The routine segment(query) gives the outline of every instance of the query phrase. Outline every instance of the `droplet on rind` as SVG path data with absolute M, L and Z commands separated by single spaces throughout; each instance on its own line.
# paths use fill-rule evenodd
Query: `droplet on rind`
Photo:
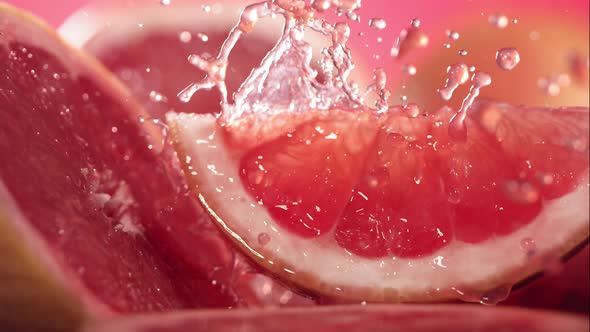
M 520 246 L 523 251 L 524 252 L 526 257 L 529 258 L 535 255 L 536 251 L 536 246 L 535 241 L 531 238 L 526 237 L 528 238 L 523 238 L 520 242 Z
M 257 238 L 258 239 L 258 243 L 262 246 L 264 246 L 268 244 L 271 240 L 270 234 L 262 232 L 264 233 L 260 233 Z
M 518 51 L 514 48 L 502 48 L 496 52 L 496 62 L 499 67 L 504 70 L 508 71 L 513 70 L 517 66 L 520 61 L 520 55 Z
M 504 300 L 507 299 L 511 291 L 511 287 L 507 285 L 503 285 L 487 291 L 481 295 L 479 302 L 484 305 L 495 305 Z

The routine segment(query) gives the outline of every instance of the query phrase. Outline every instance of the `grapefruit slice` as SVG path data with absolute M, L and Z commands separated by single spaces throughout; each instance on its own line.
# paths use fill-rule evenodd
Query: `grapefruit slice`
M 425 332 L 429 331 L 448 332 L 490 332 L 494 331 L 515 332 L 521 331 L 540 332 L 548 332 L 560 330 L 575 332 L 584 332 L 588 330 L 588 320 L 584 317 L 578 317 L 561 313 L 501 308 L 492 309 L 479 307 L 453 305 L 433 306 L 368 305 L 370 306 L 333 306 L 317 307 L 312 310 L 299 308 L 250 310 L 181 312 L 151 316 L 130 317 L 98 323 L 83 330 L 85 332 L 123 332 L 222 331 L 283 331 L 298 332 L 309 331 L 312 326 L 314 331 L 323 332 L 347 331 L 352 332 L 372 331 L 377 332 Z
M 234 272 L 236 261 L 229 246 L 193 199 L 186 194 L 183 176 L 170 151 L 157 149 L 162 139 L 161 132 L 142 125 L 137 118 L 147 116 L 120 82 L 95 60 L 68 46 L 44 24 L 26 14 L 6 5 L 0 5 L 0 68 L 3 78 L 0 82 L 0 278 L 0 326 L 9 331 L 73 330 L 84 320 L 132 312 L 149 312 L 206 306 L 221 307 L 236 305 L 235 295 L 212 284 L 210 272 L 216 266 L 221 272 L 216 277 L 225 282 L 229 274 L 223 268 L 229 265 Z M 190 256 L 180 259 L 174 254 L 184 248 L 176 244 L 182 234 L 192 238 L 191 251 L 208 251 L 208 256 Z M 170 235 L 177 227 L 185 231 L 180 235 Z
M 470 110 L 467 122 L 468 138 L 466 142 L 454 142 L 448 136 L 448 123 L 454 112 L 446 108 L 434 113 L 415 117 L 406 116 L 400 108 L 382 116 L 361 110 L 336 110 L 287 115 L 293 119 L 276 121 L 276 130 L 272 133 L 273 118 L 259 125 L 255 115 L 240 120 L 238 126 L 219 126 L 212 115 L 169 114 L 168 118 L 176 145 L 187 175 L 202 203 L 224 231 L 255 261 L 281 277 L 313 292 L 340 299 L 360 301 L 427 301 L 456 299 L 494 303 L 505 298 L 511 286 L 544 268 L 539 262 L 548 257 L 558 258 L 588 238 L 588 108 L 550 109 L 516 107 L 503 103 L 479 102 Z M 294 127 L 283 124 L 290 122 L 300 124 Z M 534 244 L 534 254 L 528 251 Z

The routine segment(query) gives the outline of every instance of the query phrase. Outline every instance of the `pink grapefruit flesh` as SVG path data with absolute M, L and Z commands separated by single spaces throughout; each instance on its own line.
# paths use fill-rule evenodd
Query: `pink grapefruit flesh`
M 236 296 L 212 284 L 210 273 L 215 266 L 219 269 L 217 279 L 224 281 L 231 274 L 222 268 L 235 264 L 231 249 L 200 208 L 186 193 L 184 179 L 170 151 L 161 149 L 162 134 L 152 127 L 144 127 L 137 117 L 147 117 L 124 87 L 96 61 L 67 46 L 41 22 L 4 4 L 0 9 L 0 56 L 3 79 L 0 83 L 0 137 L 0 177 L 3 193 L 0 207 L 3 238 L 17 237 L 20 241 L 8 241 L 5 250 L 17 257 L 23 253 L 39 255 L 20 278 L 12 278 L 21 263 L 18 259 L 2 260 L 0 271 L 3 281 L 0 292 L 8 295 L 1 300 L 2 323 L 18 318 L 32 323 L 47 321 L 45 317 L 29 310 L 28 299 L 17 292 L 20 284 L 49 289 L 37 280 L 55 280 L 55 295 L 40 302 L 52 308 L 51 299 L 82 303 L 74 311 L 94 316 L 133 312 L 148 312 L 205 306 L 224 307 L 236 304 Z M 169 232 L 178 227 L 195 242 L 188 248 L 178 244 L 179 238 Z M 176 259 L 177 252 L 206 252 L 208 255 L 185 255 L 183 259 Z
M 254 133 L 249 141 L 242 138 L 247 132 L 231 125 L 223 127 L 207 116 L 169 115 L 173 135 L 189 178 L 202 202 L 223 229 L 253 258 L 271 271 L 307 289 L 338 298 L 374 301 L 426 301 L 456 298 L 467 299 L 508 287 L 543 268 L 528 257 L 522 243 L 534 242 L 537 255 L 560 257 L 588 237 L 588 110 L 584 108 L 560 109 L 521 108 L 499 103 L 481 102 L 471 108 L 467 123 L 468 141 L 459 143 L 449 139 L 447 125 L 453 113 L 449 108 L 412 118 L 398 110 L 385 115 L 370 115 L 362 110 L 315 112 L 302 115 L 306 120 L 294 127 L 280 127 L 267 139 L 259 133 L 271 132 L 272 122 L 266 121 L 257 129 L 255 118 L 240 120 Z M 233 139 L 233 129 L 239 138 Z

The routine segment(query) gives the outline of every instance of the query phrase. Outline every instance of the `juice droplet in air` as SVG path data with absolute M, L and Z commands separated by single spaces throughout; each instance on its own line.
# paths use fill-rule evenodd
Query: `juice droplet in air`
M 458 40 L 460 36 L 458 32 L 453 30 L 446 30 L 446 34 L 449 39 L 454 40 Z
M 402 30 L 399 35 L 395 43 L 390 52 L 391 56 L 398 58 L 402 57 L 410 51 L 414 49 L 423 48 L 428 45 L 429 39 L 425 32 L 420 29 L 420 20 L 414 19 L 411 23 L 410 27 Z
M 407 64 L 402 67 L 402 71 L 407 74 L 412 76 L 416 74 L 417 72 L 417 70 L 415 66 L 410 64 Z
M 179 33 L 179 38 L 181 42 L 186 43 L 190 42 L 192 39 L 192 34 L 188 31 L 183 31 Z
M 465 56 L 468 55 L 468 51 L 466 50 L 459 50 L 458 54 L 461 56 Z
M 331 5 L 331 0 L 314 0 L 312 4 L 313 8 L 319 12 L 323 12 L 329 9 Z
M 570 72 L 575 79 L 580 83 L 584 83 L 588 82 L 589 77 L 590 65 L 590 56 L 584 56 L 578 52 L 576 52 L 569 55 L 568 61 Z
M 571 82 L 569 75 L 565 74 L 561 74 L 548 77 L 542 77 L 538 79 L 537 84 L 539 88 L 545 95 L 554 97 L 560 95 L 562 87 L 568 87 Z
M 167 6 L 171 4 L 171 0 L 160 0 L 160 4 L 166 6 Z
M 467 139 L 467 130 L 465 123 L 466 113 L 480 93 L 480 89 L 490 85 L 492 81 L 490 75 L 484 72 L 477 72 L 473 74 L 471 81 L 472 85 L 469 92 L 463 101 L 461 108 L 457 112 L 450 120 L 448 131 L 450 138 L 459 142 L 465 142 Z
M 380 18 L 374 18 L 369 21 L 369 26 L 374 29 L 379 30 L 385 29 L 387 24 L 385 20 Z
M 504 70 L 509 71 L 515 68 L 520 61 L 520 55 L 518 51 L 514 48 L 502 48 L 496 52 L 496 62 L 500 68 Z
M 451 99 L 454 91 L 456 90 L 456 88 L 465 83 L 466 83 L 469 78 L 469 69 L 466 63 L 459 63 L 447 67 L 447 77 L 444 88 L 438 90 L 439 95 L 443 100 L 447 101 Z
M 496 13 L 497 14 L 490 15 L 488 19 L 488 21 L 492 26 L 497 28 L 502 29 L 506 28 L 509 22 L 509 19 L 504 14 Z

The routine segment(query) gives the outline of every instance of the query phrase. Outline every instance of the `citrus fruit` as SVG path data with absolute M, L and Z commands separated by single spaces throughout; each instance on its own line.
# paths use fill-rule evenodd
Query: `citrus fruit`
M 72 329 L 85 320 L 131 312 L 148 312 L 205 306 L 224 307 L 236 304 L 235 296 L 211 283 L 211 272 L 216 266 L 219 271 L 218 279 L 223 280 L 224 264 L 230 264 L 233 272 L 240 271 L 228 244 L 193 199 L 186 195 L 184 178 L 171 151 L 161 148 L 162 134 L 156 127 L 144 125 L 137 119 L 148 116 L 119 81 L 94 59 L 68 46 L 45 25 L 29 15 L 6 5 L 0 5 L 0 66 L 3 78 L 0 84 L 0 161 L 0 236 L 2 244 L 0 270 L 0 321 L 6 330 Z M 208 251 L 208 256 L 189 256 L 176 260 L 176 252 L 184 250 L 182 236 L 190 237 L 193 242 L 189 250 Z M 178 227 L 180 235 L 170 236 Z
M 271 331 L 284 330 L 294 332 L 308 331 L 312 325 L 314 331 L 323 332 L 343 331 L 360 332 L 368 331 L 383 332 L 424 332 L 428 331 L 453 332 L 487 332 L 498 331 L 515 332 L 519 331 L 546 332 L 561 330 L 581 332 L 588 330 L 588 321 L 583 318 L 560 313 L 544 312 L 521 309 L 496 308 L 492 310 L 481 307 L 452 305 L 442 306 L 424 306 L 374 305 L 372 306 L 333 306 L 317 307 L 312 310 L 296 308 L 252 310 L 179 312 L 154 316 L 131 317 L 103 322 L 88 327 L 84 332 L 135 332 L 150 331 L 154 332 L 183 331 L 226 331 L 230 330 L 251 331 Z
M 456 142 L 448 135 L 448 122 L 455 113 L 448 108 L 411 118 L 401 107 L 382 115 L 366 110 L 337 109 L 290 114 L 284 119 L 267 118 L 259 122 L 255 113 L 233 123 L 219 125 L 213 116 L 172 114 L 168 118 L 175 143 L 188 178 L 201 201 L 223 230 L 254 260 L 274 273 L 308 290 L 335 298 L 363 301 L 428 301 L 458 298 L 485 298 L 497 293 L 542 268 L 524 250 L 530 242 L 537 257 L 559 257 L 588 238 L 588 109 L 552 109 L 516 107 L 504 103 L 478 102 L 468 113 L 466 142 Z

